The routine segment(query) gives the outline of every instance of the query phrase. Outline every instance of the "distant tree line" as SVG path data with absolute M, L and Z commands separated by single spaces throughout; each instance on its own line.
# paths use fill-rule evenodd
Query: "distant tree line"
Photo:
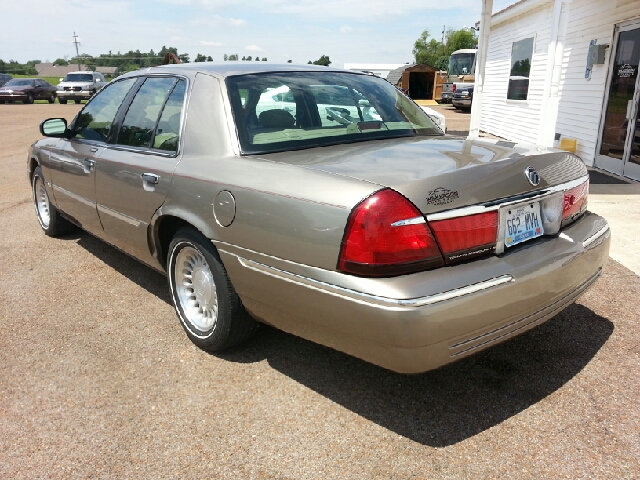
M 255 60 L 251 55 L 247 56 L 243 56 L 240 61 L 267 61 L 267 57 L 263 57 L 261 60 L 259 56 L 255 56 Z M 226 61 L 238 61 L 238 54 L 224 54 L 223 56 L 223 60 Z
M 110 51 L 106 54 L 102 54 L 95 56 L 84 54 L 70 58 L 58 58 L 52 63 L 56 65 L 65 66 L 71 64 L 83 64 L 94 71 L 96 67 L 117 67 L 120 73 L 150 67 L 161 65 L 166 54 L 173 53 L 177 55 L 182 63 L 189 63 L 190 59 L 189 54 L 185 53 L 179 54 L 177 48 L 164 46 L 157 52 L 151 50 L 147 53 L 131 50 L 125 53 L 116 52 L 115 54 Z M 0 72 L 19 75 L 35 75 L 36 73 L 35 64 L 43 63 L 39 60 L 32 60 L 23 65 L 13 59 L 6 63 L 0 59 Z M 198 53 L 195 61 L 212 61 L 212 57 L 206 57 Z
M 470 29 L 461 29 L 459 30 L 448 30 L 445 35 L 445 39 L 444 43 L 434 38 L 430 38 L 430 34 L 429 30 L 424 30 L 421 35 L 414 43 L 413 53 L 416 64 L 426 64 L 441 70 L 447 70 L 450 55 L 455 51 L 461 49 L 465 49 L 476 48 L 478 42 L 474 31 Z

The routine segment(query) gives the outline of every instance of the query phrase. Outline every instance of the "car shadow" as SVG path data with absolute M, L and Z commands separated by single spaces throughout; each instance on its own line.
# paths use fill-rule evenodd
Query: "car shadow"
M 163 274 L 141 263 L 114 247 L 106 243 L 86 232 L 78 231 L 60 238 L 65 238 L 71 240 L 75 240 L 77 244 L 109 266 L 140 286 L 164 302 L 171 304 L 171 300 L 166 278 Z
M 236 362 L 256 362 L 265 359 L 274 369 L 347 409 L 387 429 L 421 444 L 437 447 L 453 445 L 495 426 L 535 404 L 563 386 L 585 367 L 612 334 L 614 327 L 611 322 L 579 304 L 573 304 L 560 314 L 539 327 L 509 341 L 436 370 L 417 375 L 402 375 L 383 369 L 342 353 L 265 326 L 255 338 L 228 353 L 216 354 L 218 358 Z
M 455 444 L 497 425 L 540 401 L 566 384 L 589 363 L 613 332 L 613 323 L 580 304 L 572 304 L 553 319 L 511 340 L 436 370 L 417 375 L 402 375 L 381 368 L 353 357 L 264 325 L 252 339 L 226 352 L 215 354 L 217 358 L 236 363 L 254 363 L 266 360 L 272 368 L 347 409 L 391 431 L 424 445 L 443 447 Z M 96 257 L 163 301 L 171 303 L 165 277 L 85 232 L 66 237 L 76 239 L 78 244 Z

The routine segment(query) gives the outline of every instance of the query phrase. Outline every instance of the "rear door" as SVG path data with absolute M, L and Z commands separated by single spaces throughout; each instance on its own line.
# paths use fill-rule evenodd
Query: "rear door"
M 179 151 L 181 128 L 187 83 L 185 79 L 171 76 L 152 76 L 145 79 L 123 116 L 115 142 L 104 150 L 96 166 L 96 197 L 99 214 L 107 240 L 124 251 L 150 264 L 154 263 L 148 244 L 148 228 L 153 215 L 165 200 L 176 164 L 179 160 Z

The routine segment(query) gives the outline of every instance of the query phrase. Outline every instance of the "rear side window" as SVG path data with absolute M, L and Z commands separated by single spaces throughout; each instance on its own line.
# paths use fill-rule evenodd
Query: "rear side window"
M 185 91 L 185 81 L 170 77 L 151 77 L 146 79 L 134 98 L 124 118 L 116 143 L 133 147 L 152 148 L 176 152 L 179 138 L 181 114 Z
M 71 127 L 74 137 L 82 139 L 92 140 L 106 142 L 112 128 L 113 122 L 120 106 L 128 93 L 137 80 L 137 78 L 130 78 L 113 83 L 101 90 L 85 107 L 78 115 L 74 121 Z

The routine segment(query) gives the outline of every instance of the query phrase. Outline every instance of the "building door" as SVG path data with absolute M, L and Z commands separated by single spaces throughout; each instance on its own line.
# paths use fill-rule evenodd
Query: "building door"
M 640 77 L 638 73 L 640 61 L 640 20 L 625 25 L 616 27 L 616 32 L 610 67 L 608 91 L 605 104 L 606 106 L 600 131 L 600 140 L 596 157 L 596 167 L 640 181 Z

